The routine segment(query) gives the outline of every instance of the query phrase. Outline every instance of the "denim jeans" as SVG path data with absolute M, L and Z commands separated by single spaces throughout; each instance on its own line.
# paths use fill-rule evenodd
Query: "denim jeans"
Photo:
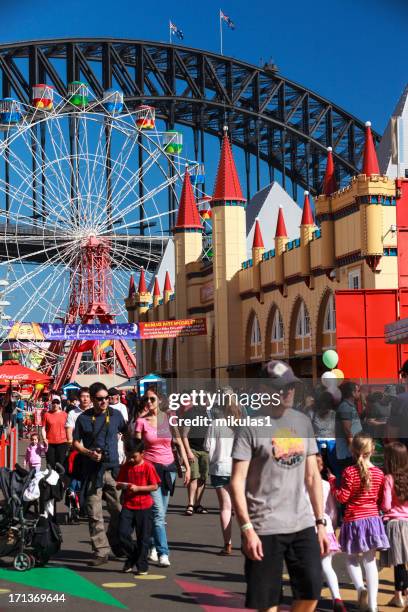
M 169 554 L 165 521 L 169 501 L 170 493 L 169 491 L 164 491 L 160 486 L 156 491 L 150 492 L 154 502 L 152 507 L 153 519 L 153 525 L 151 546 L 156 548 L 159 556 Z M 174 483 L 176 476 L 175 472 L 171 474 L 172 482 Z

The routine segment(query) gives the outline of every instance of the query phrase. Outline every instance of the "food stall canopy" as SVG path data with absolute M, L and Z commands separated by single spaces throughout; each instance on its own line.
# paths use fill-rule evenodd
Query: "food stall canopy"
M 45 384 L 51 381 L 50 377 L 40 372 L 33 370 L 22 365 L 17 361 L 13 360 L 9 360 L 0 365 L 0 383 L 13 383 L 17 384 L 26 383 L 41 383 Z

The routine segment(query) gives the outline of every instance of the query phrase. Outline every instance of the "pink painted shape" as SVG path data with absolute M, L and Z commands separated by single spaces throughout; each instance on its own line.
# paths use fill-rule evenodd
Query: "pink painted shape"
M 218 588 L 197 583 L 188 582 L 183 580 L 176 580 L 176 583 L 187 593 L 195 599 L 205 612 L 228 612 L 232 609 L 236 612 L 244 612 L 248 610 L 245 606 L 244 596 L 239 594 L 234 593 Z

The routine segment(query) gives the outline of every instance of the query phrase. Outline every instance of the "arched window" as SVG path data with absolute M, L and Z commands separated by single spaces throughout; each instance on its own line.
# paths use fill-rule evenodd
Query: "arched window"
M 296 337 L 300 338 L 301 337 L 310 336 L 310 319 L 309 314 L 304 302 L 302 301 L 299 308 L 296 325 Z
M 323 328 L 323 332 L 336 332 L 336 319 L 335 302 L 334 295 L 331 293 L 327 301 L 324 317 Z
M 154 371 L 159 371 L 160 367 L 159 353 L 159 349 L 158 344 L 156 340 L 153 341 L 151 356 L 151 370 Z
M 162 363 L 163 367 L 162 368 L 164 372 L 171 372 L 173 369 L 173 353 L 174 345 L 172 339 L 165 339 L 162 348 Z
M 249 355 L 250 359 L 260 359 L 262 355 L 262 343 L 261 332 L 259 323 L 258 318 L 254 314 L 250 331 L 250 337 L 249 341 L 250 349 Z
M 299 306 L 296 320 L 295 333 L 295 353 L 307 353 L 311 352 L 311 333 L 310 318 L 308 310 L 303 300 L 302 299 Z
M 275 342 L 280 341 L 284 339 L 284 326 L 282 316 L 280 311 L 277 307 L 276 309 L 272 325 L 272 334 L 271 332 L 272 341 Z

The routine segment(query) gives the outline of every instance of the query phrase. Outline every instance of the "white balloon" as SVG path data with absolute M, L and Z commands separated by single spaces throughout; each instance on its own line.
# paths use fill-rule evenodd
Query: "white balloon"
M 339 380 L 335 374 L 331 371 L 327 371 L 322 374 L 321 379 L 322 384 L 326 387 L 337 387 Z

